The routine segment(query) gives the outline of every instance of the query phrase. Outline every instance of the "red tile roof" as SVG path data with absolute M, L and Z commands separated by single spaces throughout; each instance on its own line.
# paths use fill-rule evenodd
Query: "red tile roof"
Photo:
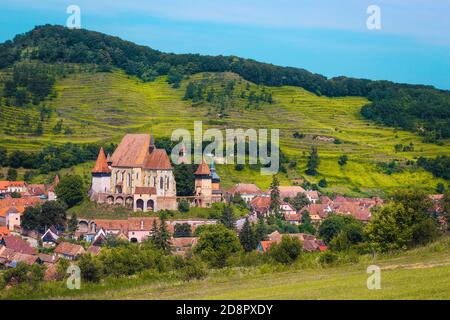
M 150 148 L 151 144 L 150 141 L 152 137 L 148 134 L 126 134 L 119 145 L 111 157 L 112 162 L 112 166 L 119 167 L 140 167 L 150 169 L 170 170 L 172 168 L 169 157 L 164 149 L 160 149 Z
M 26 241 L 21 238 L 17 236 L 5 236 L 7 237 L 3 237 L 3 240 L 6 248 L 10 249 L 16 252 L 32 255 L 36 254 L 36 249 L 31 247 Z
M 250 184 L 238 183 L 227 191 L 230 194 L 240 193 L 241 195 L 246 194 L 251 194 L 260 195 L 264 193 L 263 191 L 254 184 Z
M 156 188 L 152 187 L 135 187 L 135 194 L 141 194 L 152 195 L 156 195 Z
M 62 242 L 55 248 L 54 252 L 58 254 L 61 254 L 75 257 L 79 255 L 84 254 L 85 252 L 84 248 L 80 245 L 73 244 L 68 242 Z
M 102 248 L 98 246 L 91 245 L 87 250 L 87 252 L 93 254 L 91 255 L 97 256 L 100 252 Z
M 12 235 L 10 233 L 10 232 L 6 226 L 0 226 L 0 241 L 3 237 L 8 236 Z
M 254 198 L 253 198 L 250 203 L 251 203 L 251 206 L 256 209 L 268 209 L 270 206 L 270 197 L 264 196 L 258 196 Z
M 210 175 L 211 173 L 210 169 L 204 158 L 203 158 L 201 163 L 199 165 L 197 171 L 193 174 L 198 175 Z
M 38 197 L 24 197 L 20 198 L 10 198 L 0 199 L 0 209 L 2 208 L 9 207 L 13 207 L 13 206 L 19 209 L 21 207 L 35 206 L 35 205 L 44 203 L 44 200 L 43 200 Z
M 92 171 L 92 173 L 110 173 L 111 171 L 107 163 L 106 156 L 104 152 L 103 147 L 101 147 L 96 163 Z

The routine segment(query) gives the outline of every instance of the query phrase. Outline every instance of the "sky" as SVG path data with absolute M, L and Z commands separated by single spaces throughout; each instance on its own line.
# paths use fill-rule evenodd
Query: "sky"
M 450 0 L 241 0 L 93 0 L 0 0 L 0 42 L 11 39 L 17 34 L 27 32 L 37 25 L 54 24 L 65 25 L 68 17 L 67 9 L 68 5 L 78 5 L 81 11 L 81 28 L 99 31 L 165 52 L 184 53 L 196 53 L 214 55 L 234 55 L 284 66 L 298 67 L 330 77 L 341 75 L 378 80 L 383 79 L 406 83 L 434 85 L 438 88 L 450 90 Z M 371 4 L 379 7 L 381 29 L 369 30 L 366 23 L 371 14 L 366 11 Z

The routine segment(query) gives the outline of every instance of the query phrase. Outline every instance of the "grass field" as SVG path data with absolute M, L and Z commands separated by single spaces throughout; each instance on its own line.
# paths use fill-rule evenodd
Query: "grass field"
M 83 285 L 80 291 L 65 289 L 63 283 L 49 285 L 46 289 L 26 295 L 8 292 L 0 292 L 0 298 L 55 299 L 181 299 L 185 300 L 216 299 L 259 299 L 266 300 L 289 299 L 442 299 L 450 299 L 450 243 L 448 237 L 428 246 L 402 253 L 375 257 L 362 256 L 359 262 L 337 266 L 322 267 L 314 262 L 315 256 L 311 256 L 293 266 L 272 266 L 264 265 L 252 268 L 228 269 L 212 271 L 207 279 L 185 282 L 173 279 L 169 276 L 159 277 L 155 274 L 122 279 L 111 279 L 105 283 Z M 366 268 L 371 265 L 381 266 L 381 290 L 368 290 L 366 285 L 369 275 Z
M 53 107 L 55 111 L 50 119 L 44 125 L 44 135 L 40 137 L 26 135 L 22 132 L 21 119 L 27 113 L 33 121 L 38 117 L 37 108 L 16 108 L 3 106 L 0 118 L 0 144 L 11 150 L 34 150 L 51 143 L 119 142 L 126 132 L 147 132 L 151 129 L 156 136 L 170 137 L 173 129 L 180 128 L 192 129 L 194 120 L 204 120 L 204 128 L 280 128 L 281 148 L 290 158 L 298 163 L 296 168 L 288 169 L 287 174 L 279 174 L 283 185 L 303 176 L 306 163 L 306 154 L 312 145 L 317 145 L 321 161 L 318 177 L 306 177 L 314 183 L 325 176 L 329 185 L 325 191 L 335 192 L 351 195 L 382 195 L 398 187 L 419 186 L 433 193 L 438 182 L 447 182 L 433 178 L 431 174 L 419 169 L 405 167 L 401 172 L 387 175 L 377 166 L 377 162 L 402 161 L 423 156 L 450 155 L 450 141 L 444 141 L 443 145 L 426 144 L 415 134 L 377 125 L 362 118 L 358 111 L 367 99 L 357 97 L 335 98 L 319 97 L 298 87 L 267 88 L 273 94 L 274 104 L 262 104 L 258 110 L 246 108 L 243 100 L 237 100 L 234 108 L 228 111 L 229 117 L 220 118 L 206 105 L 192 106 L 191 102 L 182 100 L 188 80 L 184 80 L 180 89 L 173 89 L 162 76 L 152 83 L 144 83 L 119 71 L 111 73 L 76 73 L 57 81 L 55 98 L 44 103 Z M 258 171 L 247 168 L 240 172 L 235 171 L 233 166 L 219 166 L 218 171 L 223 179 L 223 187 L 227 188 L 239 181 L 254 182 L 264 189 L 268 188 L 272 177 L 260 175 Z M 50 129 L 62 118 L 65 124 L 74 130 L 73 135 L 53 134 Z M 394 146 L 400 143 L 404 145 L 414 144 L 416 151 L 395 153 Z M 237 80 L 237 90 L 241 90 L 248 83 L 233 74 L 224 74 L 223 78 Z M 336 137 L 342 144 L 313 140 L 315 135 Z M 346 153 L 349 158 L 348 164 L 342 168 L 338 164 L 338 157 Z M 304 139 L 295 139 L 292 135 L 297 131 L 306 135 Z M 88 167 L 82 165 L 77 170 L 89 175 Z M 191 78 L 201 80 L 205 75 L 199 74 Z M 251 90 L 260 90 L 256 85 L 250 84 Z

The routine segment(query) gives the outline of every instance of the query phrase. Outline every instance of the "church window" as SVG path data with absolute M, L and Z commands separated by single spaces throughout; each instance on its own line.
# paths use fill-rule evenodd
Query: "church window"
M 160 177 L 160 189 L 162 190 L 164 188 L 164 184 L 163 177 Z

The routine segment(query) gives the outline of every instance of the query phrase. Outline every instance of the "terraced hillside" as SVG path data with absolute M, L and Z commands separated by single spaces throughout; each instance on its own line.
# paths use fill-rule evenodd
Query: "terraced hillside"
M 53 111 L 50 118 L 44 121 L 44 134 L 38 137 L 24 132 L 23 116 L 29 115 L 31 127 L 35 124 L 39 115 L 39 107 L 15 107 L 1 106 L 0 125 L 0 144 L 11 150 L 36 150 L 45 145 L 69 142 L 80 143 L 106 141 L 118 142 L 126 132 L 145 132 L 151 129 L 157 137 L 170 137 L 173 129 L 180 128 L 192 129 L 194 120 L 204 120 L 204 127 L 231 128 L 280 128 L 281 148 L 290 159 L 298 162 L 293 168 L 286 165 L 287 173 L 280 175 L 283 183 L 305 176 L 306 157 L 311 145 L 317 145 L 321 160 L 318 177 L 306 177 L 313 183 L 326 176 L 329 186 L 325 190 L 355 195 L 370 194 L 381 194 L 396 187 L 420 186 L 432 193 L 440 180 L 423 170 L 405 166 L 397 173 L 387 174 L 385 169 L 377 163 L 396 160 L 400 163 L 421 156 L 450 155 L 450 141 L 446 140 L 440 145 L 423 143 L 419 137 L 413 133 L 380 126 L 362 118 L 359 111 L 368 100 L 364 98 L 352 97 L 330 98 L 317 96 L 298 87 L 264 87 L 273 96 L 273 103 L 262 103 L 257 107 L 248 106 L 246 99 L 236 98 L 226 111 L 227 117 L 219 117 L 215 109 L 206 102 L 198 103 L 183 99 L 188 82 L 211 78 L 215 75 L 197 74 L 183 81 L 180 88 L 174 89 L 166 81 L 166 77 L 159 77 L 153 82 L 145 83 L 120 71 L 110 73 L 86 72 L 71 74 L 57 81 L 55 98 L 43 102 L 42 105 L 50 106 Z M 254 182 L 266 189 L 270 183 L 271 178 L 261 176 L 258 171 L 247 168 L 237 173 L 232 166 L 220 166 L 219 171 L 223 178 L 225 188 L 238 181 Z M 234 74 L 215 74 L 225 82 L 235 80 L 235 92 L 248 91 L 260 91 L 263 87 L 251 84 Z M 72 134 L 53 134 L 52 129 L 62 118 L 64 127 L 71 128 Z M 414 151 L 395 153 L 394 146 L 398 144 L 409 145 L 414 144 Z M 332 137 L 339 140 L 340 144 L 317 140 L 314 136 Z M 338 159 L 343 153 L 350 158 L 345 166 L 338 165 Z M 305 135 L 298 140 L 292 136 L 297 132 Z

